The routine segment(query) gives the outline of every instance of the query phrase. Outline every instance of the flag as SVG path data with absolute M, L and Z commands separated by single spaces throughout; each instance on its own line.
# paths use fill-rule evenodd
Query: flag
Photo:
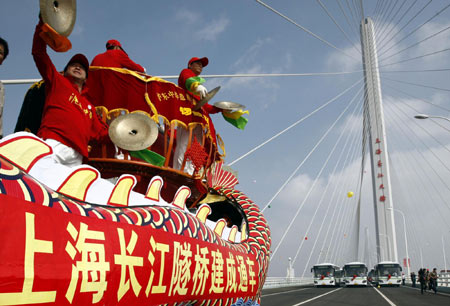
M 133 157 L 141 159 L 153 165 L 158 166 L 163 166 L 165 161 L 165 157 L 164 157 L 159 154 L 154 152 L 147 149 L 143 149 L 145 150 L 135 151 L 129 151 L 130 155 Z
M 225 120 L 234 126 L 242 130 L 244 130 L 245 127 L 248 121 L 249 120 L 241 115 L 245 114 L 249 114 L 249 111 L 237 110 L 238 111 L 230 112 L 222 112 L 222 114 Z

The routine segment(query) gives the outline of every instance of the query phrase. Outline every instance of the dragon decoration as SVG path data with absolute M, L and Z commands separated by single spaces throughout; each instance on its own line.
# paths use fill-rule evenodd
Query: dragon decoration
M 45 179 L 38 178 L 42 170 L 41 164 L 52 156 L 52 148 L 31 133 L 20 132 L 6 137 L 0 141 L 0 238 L 2 245 L 0 252 L 0 305 L 187 305 L 259 305 L 261 292 L 268 268 L 271 241 L 269 228 L 257 205 L 243 193 L 234 189 L 238 180 L 219 163 L 208 173 L 207 178 L 211 192 L 236 204 L 244 215 L 242 225 L 228 228 L 224 219 L 213 222 L 206 217 L 212 212 L 208 203 L 202 204 L 192 213 L 184 203 L 191 193 L 188 187 L 180 186 L 172 202 L 167 202 L 159 195 L 164 182 L 160 176 L 153 177 L 144 196 L 132 190 L 135 183 L 131 175 L 123 175 L 109 188 L 94 167 L 85 165 L 60 171 L 54 168 L 42 175 L 54 175 L 59 177 L 51 187 Z M 91 199 L 101 199 L 96 204 Z

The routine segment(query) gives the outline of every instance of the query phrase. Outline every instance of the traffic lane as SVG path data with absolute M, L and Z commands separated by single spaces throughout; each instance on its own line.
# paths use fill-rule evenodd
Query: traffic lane
M 263 292 L 261 299 L 261 305 L 268 306 L 281 306 L 308 305 L 315 306 L 324 305 L 351 306 L 356 305 L 370 306 L 391 305 L 384 298 L 371 287 L 349 287 L 333 288 L 335 287 L 321 288 L 300 288 L 296 291 L 294 290 L 290 290 L 282 292 Z
M 391 304 L 387 301 L 371 287 L 355 287 L 345 287 L 340 290 L 335 292 L 304 304 L 304 305 L 311 306 L 329 305 L 344 306 L 388 306 Z
M 302 287 L 294 288 L 285 288 L 271 289 L 263 290 L 261 297 L 261 305 L 268 306 L 285 306 L 294 305 L 300 302 L 308 300 L 315 297 L 332 291 L 338 288 L 333 287 L 318 288 L 312 287 Z
M 389 287 L 382 287 L 378 289 L 396 305 L 398 306 L 431 305 L 450 305 L 450 296 L 431 293 L 430 291 L 424 292 L 423 296 L 419 289 L 408 287 L 401 287 L 397 288 Z

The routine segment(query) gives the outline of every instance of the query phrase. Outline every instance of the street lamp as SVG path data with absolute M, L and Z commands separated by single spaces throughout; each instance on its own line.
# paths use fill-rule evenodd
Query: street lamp
M 407 268 L 408 276 L 410 275 L 410 269 L 409 260 L 408 247 L 406 231 L 406 219 L 404 214 L 401 210 L 393 208 L 387 208 L 388 210 L 392 210 L 397 212 L 401 214 L 403 219 L 404 229 L 405 242 L 406 254 L 406 264 Z
M 450 122 L 450 118 L 445 117 L 441 116 L 432 116 L 425 114 L 418 114 L 414 116 L 414 118 L 419 119 L 424 119 L 433 118 L 442 119 L 446 120 Z
M 445 251 L 444 236 L 444 235 L 441 236 L 442 244 L 443 254 L 444 264 L 444 268 L 445 272 L 443 273 L 447 273 L 446 255 Z

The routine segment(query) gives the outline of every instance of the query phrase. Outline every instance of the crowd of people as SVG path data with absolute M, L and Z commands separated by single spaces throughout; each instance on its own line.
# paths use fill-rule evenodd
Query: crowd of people
M 411 276 L 412 286 L 416 288 L 416 283 L 417 277 L 420 284 L 421 291 L 421 295 L 423 292 L 427 290 L 431 291 L 432 289 L 436 294 L 437 292 L 437 284 L 438 274 L 436 268 L 434 268 L 430 273 L 429 269 L 424 268 L 420 268 L 416 277 L 415 271 L 414 273 L 413 271 L 410 276 Z
M 43 80 L 39 86 L 33 86 L 32 89 L 41 89 L 41 95 L 46 95 L 42 100 L 41 111 L 42 115 L 33 129 L 22 127 L 19 123 L 24 120 L 29 124 L 34 120 L 22 119 L 22 110 L 18 121 L 19 130 L 27 130 L 35 133 L 50 145 L 53 149 L 55 162 L 71 167 L 80 165 L 84 158 L 88 158 L 88 146 L 90 142 L 104 143 L 110 141 L 108 135 L 108 127 L 96 114 L 95 107 L 87 94 L 87 81 L 90 67 L 88 59 L 82 54 L 76 54 L 69 61 L 62 72 L 56 69 L 46 51 L 47 43 L 42 32 L 44 24 L 41 17 L 34 33 L 32 52 L 34 60 Z M 140 73 L 146 73 L 145 68 L 130 59 L 118 40 L 109 40 L 106 44 L 106 52 L 97 55 L 91 62 L 91 66 L 115 67 L 127 69 Z M 205 97 L 209 91 L 202 84 L 206 81 L 199 76 L 204 68 L 208 63 L 208 57 L 201 58 L 193 57 L 189 61 L 186 69 L 181 71 L 178 84 L 195 97 L 197 101 Z M 174 168 L 179 168 L 183 160 L 189 134 L 180 130 L 178 134 L 178 141 L 177 148 L 179 152 L 175 152 Z M 5 40 L 0 39 L 0 65 L 8 54 L 8 46 Z M 222 110 L 207 104 L 202 109 L 208 113 L 216 113 Z M 195 131 L 194 135 L 199 139 L 201 131 Z M 0 83 L 0 94 L 3 94 L 3 88 Z M 3 108 L 0 104 L 0 116 Z M 28 116 L 36 116 L 35 112 Z

